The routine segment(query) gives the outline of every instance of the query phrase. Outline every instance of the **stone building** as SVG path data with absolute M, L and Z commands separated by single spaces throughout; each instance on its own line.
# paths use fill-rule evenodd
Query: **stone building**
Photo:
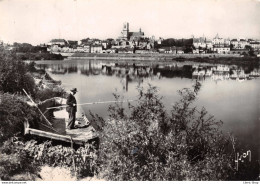
M 139 39 L 144 37 L 144 31 L 143 33 L 140 27 L 139 32 L 130 32 L 129 29 L 129 23 L 127 22 L 126 21 L 123 25 L 123 30 L 121 32 L 121 37 L 119 37 L 123 40 L 130 41 L 134 41 L 139 40 Z
M 228 39 L 220 38 L 218 34 L 214 37 L 216 38 L 213 38 L 213 46 L 217 46 L 216 45 L 219 47 L 229 47 L 230 45 L 230 39 Z

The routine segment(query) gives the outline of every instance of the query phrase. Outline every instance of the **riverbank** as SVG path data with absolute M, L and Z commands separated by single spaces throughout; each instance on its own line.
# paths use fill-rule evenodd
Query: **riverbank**
M 17 56 L 22 60 L 63 60 L 65 57 L 60 54 L 55 54 L 46 52 L 44 53 L 16 53 Z
M 130 53 L 85 53 L 76 53 L 67 58 L 69 59 L 74 58 L 80 59 L 78 58 L 85 58 L 112 59 L 134 60 L 173 60 L 177 59 L 177 60 L 181 58 L 185 59 L 200 58 L 237 58 L 241 57 L 240 54 L 214 54 L 216 53 L 208 54 L 182 54 L 162 53 L 142 53 L 138 54 Z
M 180 62 L 189 61 L 206 63 L 221 64 L 239 64 L 250 61 L 256 62 L 260 62 L 260 58 L 246 56 L 248 57 L 242 57 L 238 54 L 165 54 L 157 53 L 135 54 L 122 54 L 114 53 L 110 54 L 100 53 L 76 53 L 71 56 L 67 58 L 67 60 L 74 59 L 83 59 L 104 60 L 125 61 L 151 61 L 155 62 L 176 61 Z

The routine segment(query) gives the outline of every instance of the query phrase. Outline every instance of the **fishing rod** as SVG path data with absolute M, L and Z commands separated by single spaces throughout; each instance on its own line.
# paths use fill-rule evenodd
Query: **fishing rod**
M 123 102 L 128 102 L 137 101 L 135 100 L 128 100 L 124 101 L 107 101 L 95 102 L 91 102 L 79 104 L 75 104 L 78 106 L 88 105 L 101 104 L 109 103 L 120 102 L 125 103 Z M 61 105 L 63 106 L 51 107 L 45 109 L 53 109 L 67 107 L 70 105 Z
M 32 99 L 27 92 L 23 89 L 24 92 L 31 101 L 39 111 L 49 125 L 52 127 L 52 125 L 42 112 L 37 105 Z

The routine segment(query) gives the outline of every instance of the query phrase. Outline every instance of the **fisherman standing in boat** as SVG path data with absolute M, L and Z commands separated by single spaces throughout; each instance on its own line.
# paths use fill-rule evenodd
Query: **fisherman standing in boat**
M 68 95 L 66 105 L 67 103 L 66 111 L 67 111 L 69 115 L 68 126 L 67 124 L 67 129 L 73 129 L 77 128 L 75 126 L 76 115 L 77 109 L 77 102 L 74 96 L 76 93 L 77 92 L 78 92 L 76 88 L 74 88 L 70 90 L 72 92 Z

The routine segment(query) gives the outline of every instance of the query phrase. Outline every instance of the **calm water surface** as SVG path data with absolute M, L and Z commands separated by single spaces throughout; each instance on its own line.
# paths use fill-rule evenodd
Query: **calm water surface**
M 243 146 L 245 150 L 252 149 L 257 155 L 259 152 L 259 125 L 260 103 L 260 89 L 259 85 L 260 77 L 249 80 L 231 80 L 229 77 L 223 80 L 222 73 L 218 74 L 213 80 L 213 76 L 203 77 L 192 76 L 192 72 L 194 71 L 194 67 L 198 67 L 198 64 L 173 63 L 161 64 L 148 62 L 146 63 L 128 63 L 127 67 L 125 63 L 120 63 L 101 61 L 79 60 L 66 60 L 64 61 L 40 61 L 36 64 L 41 68 L 45 68 L 55 80 L 61 80 L 64 88 L 68 90 L 71 88 L 76 87 L 79 91 L 76 95 L 78 103 L 115 100 L 112 93 L 116 91 L 127 99 L 136 99 L 138 93 L 136 89 L 139 84 L 146 86 L 148 82 L 159 88 L 159 94 L 163 96 L 163 101 L 167 109 L 170 110 L 173 103 L 175 103 L 179 98 L 177 91 L 183 88 L 191 88 L 195 81 L 195 78 L 199 78 L 202 84 L 202 87 L 195 105 L 199 107 L 205 107 L 210 114 L 214 115 L 216 120 L 222 120 L 224 124 L 222 128 L 223 132 L 232 132 Z M 95 104 L 97 105 L 82 106 L 82 109 L 88 116 L 90 111 L 106 118 L 107 114 L 108 104 Z M 128 78 L 126 78 L 128 72 Z

